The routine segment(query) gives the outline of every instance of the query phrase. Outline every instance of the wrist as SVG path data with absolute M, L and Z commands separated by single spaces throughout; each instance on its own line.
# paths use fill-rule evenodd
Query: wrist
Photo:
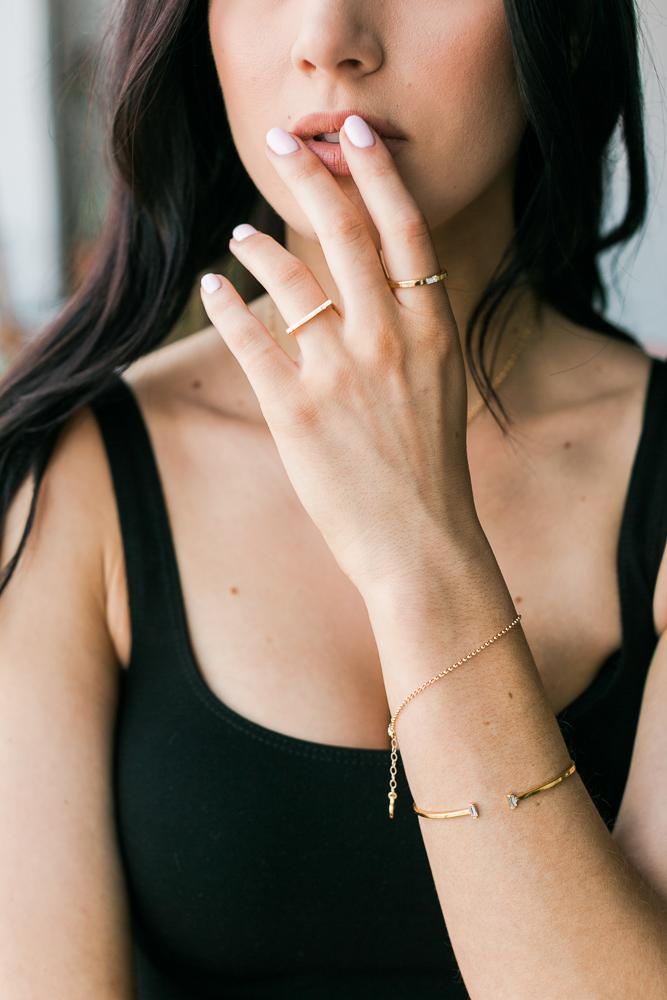
M 481 529 L 476 533 L 442 537 L 421 552 L 419 558 L 404 564 L 403 572 L 395 572 L 362 592 L 380 656 L 389 706 L 392 713 L 409 692 L 516 618 L 516 609 L 486 535 Z M 418 719 L 422 713 L 412 711 L 411 716 Z M 421 705 L 433 704 L 433 697 Z M 471 682 L 463 680 L 464 689 Z
M 368 576 L 359 588 L 369 611 L 387 613 L 400 612 L 402 616 L 411 610 L 427 613 L 434 603 L 441 611 L 444 599 L 449 604 L 451 599 L 465 600 L 466 592 L 477 587 L 494 569 L 499 572 L 493 551 L 476 516 L 463 522 L 456 531 L 436 529 L 424 530 L 392 560 L 391 566 L 384 565 L 382 571 Z

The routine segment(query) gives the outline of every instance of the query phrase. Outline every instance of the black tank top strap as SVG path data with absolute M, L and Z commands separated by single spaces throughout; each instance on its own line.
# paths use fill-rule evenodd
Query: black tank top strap
M 144 661 L 144 654 L 151 658 L 161 649 L 172 649 L 180 639 L 178 632 L 179 620 L 174 608 L 174 569 L 170 560 L 172 545 L 168 514 L 154 452 L 147 427 L 134 393 L 121 377 L 117 376 L 90 404 L 98 422 L 106 448 L 115 492 L 124 552 L 132 639 L 132 660 Z
M 625 643 L 642 641 L 654 646 L 656 638 L 653 619 L 653 598 L 659 567 L 667 542 L 667 360 L 655 357 L 652 361 L 645 399 L 642 428 L 632 467 L 618 549 L 619 576 Z

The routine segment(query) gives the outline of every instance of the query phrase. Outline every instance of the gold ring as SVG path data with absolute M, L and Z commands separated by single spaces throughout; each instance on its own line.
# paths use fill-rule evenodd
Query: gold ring
M 326 309 L 330 307 L 336 308 L 332 299 L 328 299 L 303 317 L 296 323 L 285 329 L 285 334 L 291 334 L 311 319 Z

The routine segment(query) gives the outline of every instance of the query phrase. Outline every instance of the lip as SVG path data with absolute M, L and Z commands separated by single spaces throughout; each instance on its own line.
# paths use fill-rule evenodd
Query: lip
M 351 176 L 351 172 L 344 155 L 343 150 L 340 144 L 316 140 L 312 138 L 305 138 L 303 143 L 316 154 L 334 176 Z M 405 140 L 392 138 L 383 138 L 383 142 L 393 156 L 405 145 Z
M 299 119 L 290 130 L 305 141 L 320 133 L 339 132 L 347 116 L 357 114 L 369 123 L 384 140 L 388 139 L 405 140 L 406 136 L 387 119 L 354 108 L 338 111 L 328 111 L 311 113 Z
M 406 141 L 406 136 L 387 119 L 357 109 L 353 108 L 337 111 L 315 112 L 300 118 L 290 130 L 301 138 L 305 145 L 314 152 L 335 176 L 351 176 L 351 172 L 347 163 L 340 145 L 314 139 L 315 134 L 339 132 L 346 118 L 350 115 L 357 114 L 369 123 L 380 136 L 388 150 L 394 155 L 400 150 Z

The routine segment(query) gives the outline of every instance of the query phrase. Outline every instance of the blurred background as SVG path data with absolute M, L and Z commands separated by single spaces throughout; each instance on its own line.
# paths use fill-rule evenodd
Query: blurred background
M 84 273 L 104 215 L 108 185 L 105 142 L 92 90 L 95 61 L 113 0 L 0 0 L 3 28 L 0 38 L 0 135 L 4 137 L 0 161 L 0 372 L 7 366 L 18 345 L 52 318 Z M 667 77 L 667 0 L 640 0 L 643 64 L 651 191 L 650 216 L 641 236 L 601 260 L 609 281 L 613 272 L 617 284 L 610 284 L 609 316 L 634 332 L 651 354 L 667 355 L 667 180 L 665 172 L 667 138 L 665 84 Z M 190 303 L 170 340 L 182 337 L 207 323 L 196 289 Z M 619 149 L 608 213 L 610 223 L 622 213 L 625 199 L 625 165 Z

